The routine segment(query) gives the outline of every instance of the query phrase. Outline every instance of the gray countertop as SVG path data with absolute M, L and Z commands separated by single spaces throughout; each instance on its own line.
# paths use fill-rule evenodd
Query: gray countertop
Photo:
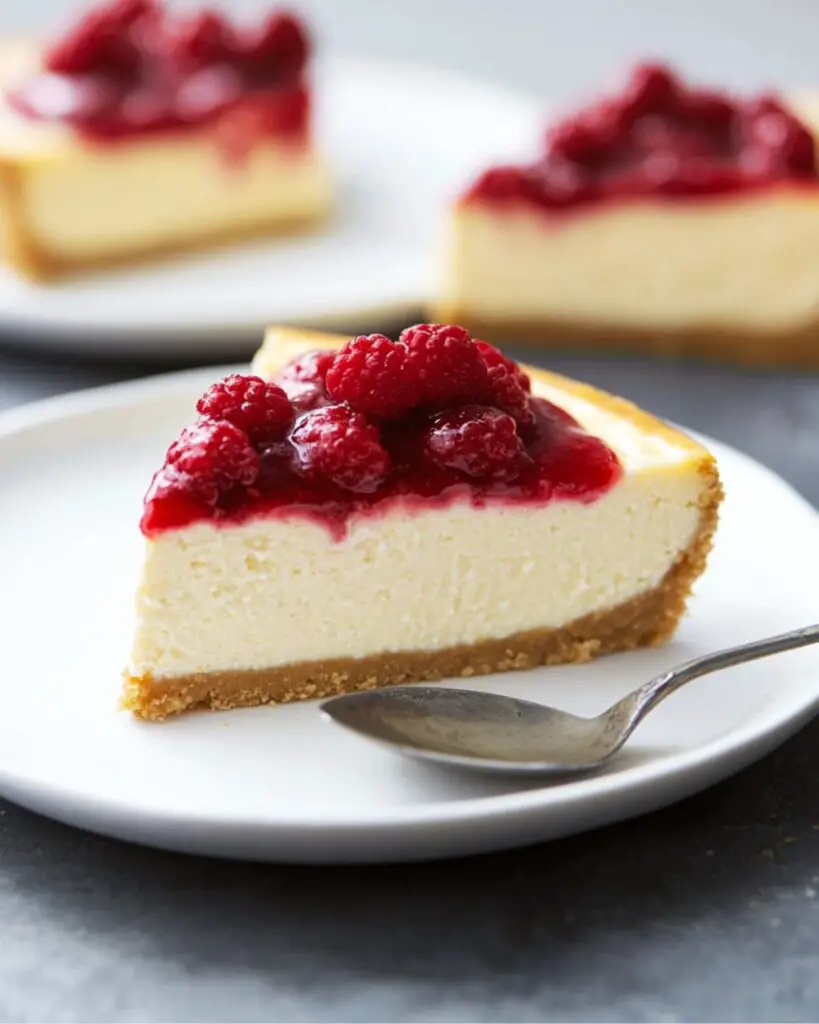
M 354 868 L 303 868 L 222 863 L 142 849 L 85 834 L 0 802 L 0 1019 L 12 1021 L 758 1021 L 819 1019 L 819 977 L 816 966 L 819 925 L 819 722 L 751 769 L 668 810 L 584 836 L 500 855 L 426 865 Z M 779 472 L 815 503 L 819 501 L 819 376 L 744 372 L 697 365 L 676 366 L 629 358 L 581 358 L 560 355 L 543 359 L 548 365 L 627 395 L 654 411 L 739 447 Z M 150 372 L 151 366 L 72 363 L 0 350 L 0 407 L 40 396 Z

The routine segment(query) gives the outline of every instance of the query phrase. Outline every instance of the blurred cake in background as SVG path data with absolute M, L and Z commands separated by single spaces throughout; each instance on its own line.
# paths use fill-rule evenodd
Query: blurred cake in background
M 687 84 L 662 65 L 639 65 L 619 94 L 605 98 L 549 129 L 541 155 L 529 164 L 492 167 L 474 180 L 452 209 L 444 280 L 432 317 L 457 322 L 490 339 L 689 355 L 745 363 L 819 366 L 819 185 L 813 130 L 817 122 L 817 105 L 772 94 L 741 98 Z
M 262 234 L 274 234 L 306 227 L 326 214 L 330 198 L 329 175 L 312 142 L 311 96 L 307 73 L 311 48 L 306 27 L 294 16 L 277 10 L 251 27 L 238 29 L 213 11 L 169 14 L 158 0 L 116 0 L 89 9 L 71 28 L 46 44 L 11 39 L 0 44 L 0 209 L 4 260 L 27 277 L 44 280 L 88 267 L 101 267 Z

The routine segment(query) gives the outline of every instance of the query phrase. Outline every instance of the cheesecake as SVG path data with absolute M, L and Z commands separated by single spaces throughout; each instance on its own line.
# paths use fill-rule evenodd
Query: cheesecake
M 142 719 L 157 720 L 194 708 L 220 709 L 295 701 L 400 683 L 477 675 L 572 662 L 663 642 L 674 633 L 710 549 L 722 493 L 715 460 L 699 443 L 629 403 L 576 381 L 516 364 L 494 347 L 453 325 L 419 324 L 393 341 L 380 334 L 347 339 L 299 330 L 271 329 L 249 372 L 219 380 L 199 399 L 194 420 L 171 444 L 146 493 L 141 522 L 145 555 L 135 603 L 135 629 L 121 704 Z
M 692 356 L 736 363 L 819 367 L 819 185 L 814 134 L 819 118 L 816 97 L 767 94 L 741 98 L 690 84 L 664 65 L 639 65 L 621 90 L 558 122 L 547 131 L 538 155 L 528 162 L 491 167 L 475 176 L 455 203 L 446 226 L 442 280 L 430 315 L 445 320 L 454 320 L 487 337 L 555 346 Z
M 3 260 L 23 277 L 41 281 L 92 268 L 102 268 L 261 235 L 274 235 L 309 228 L 328 213 L 331 191 L 328 171 L 313 142 L 308 71 L 311 43 L 305 24 L 286 12 L 274 11 L 255 25 L 239 28 L 213 11 L 171 14 L 156 0 L 111 0 L 89 10 L 59 37 L 48 42 L 19 39 L 0 41 L 0 220 Z

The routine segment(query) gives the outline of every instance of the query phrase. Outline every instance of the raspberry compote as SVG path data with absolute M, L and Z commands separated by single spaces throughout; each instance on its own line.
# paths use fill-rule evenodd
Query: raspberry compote
M 234 375 L 212 386 L 196 405 L 201 418 L 172 444 L 147 493 L 141 527 L 148 537 L 204 520 L 235 524 L 260 515 L 305 516 L 323 524 L 337 540 L 345 536 L 350 516 L 376 514 L 398 504 L 409 510 L 466 501 L 477 507 L 500 503 L 543 504 L 552 500 L 594 501 L 615 484 L 622 472 L 617 456 L 602 440 L 587 433 L 566 411 L 531 393 L 530 379 L 517 365 L 486 342 L 474 340 L 459 326 L 421 324 L 405 330 L 396 342 L 378 334 L 353 338 L 339 352 L 312 352 L 285 366 L 270 383 L 254 376 Z
M 240 29 L 215 12 L 206 10 L 191 14 L 171 16 L 158 0 L 109 0 L 89 10 L 74 26 L 45 50 L 41 70 L 9 91 L 7 100 L 17 112 L 31 119 L 66 123 L 89 141 L 104 142 L 157 133 L 185 131 L 215 125 L 226 149 L 236 149 L 240 139 L 274 136 L 298 146 L 305 141 L 309 117 L 309 96 L 304 74 L 309 54 L 309 40 L 304 24 L 288 13 L 277 10 L 252 28 Z
M 463 201 L 506 204 L 523 202 L 556 212 L 613 199 L 658 196 L 674 199 L 758 190 L 785 183 L 814 186 L 818 177 L 813 136 L 776 95 L 768 94 L 742 99 L 719 92 L 690 87 L 664 65 L 637 65 L 622 92 L 585 109 L 552 127 L 546 134 L 543 156 L 529 165 L 494 167 L 482 174 L 468 192 Z

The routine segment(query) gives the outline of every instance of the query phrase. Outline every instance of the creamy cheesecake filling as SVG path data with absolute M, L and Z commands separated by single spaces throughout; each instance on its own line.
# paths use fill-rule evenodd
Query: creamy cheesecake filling
M 501 210 L 476 202 L 463 205 L 456 211 L 441 302 L 448 312 L 484 321 L 566 323 L 673 330 L 683 327 L 783 330 L 818 320 L 819 309 L 819 195 L 813 190 L 786 189 L 766 194 L 672 203 L 658 200 L 622 202 L 556 216 L 525 207 Z
M 362 657 L 383 651 L 443 649 L 537 628 L 555 628 L 595 611 L 611 608 L 657 586 L 696 531 L 700 518 L 698 480 L 637 472 L 591 505 L 557 501 L 541 509 L 504 507 L 481 509 L 464 506 L 387 515 L 358 522 L 343 541 L 334 541 L 324 528 L 306 520 L 266 519 L 224 529 L 207 522 L 151 540 L 138 601 L 139 629 L 128 672 L 135 676 L 165 677 L 231 669 L 249 670 L 309 660 Z
M 50 159 L 46 157 L 30 163 L 20 187 L 24 215 L 30 231 L 38 245 L 59 259 L 87 261 L 124 248 L 161 248 L 180 238 L 191 240 L 231 231 L 238 235 L 258 224 L 306 221 L 323 215 L 330 202 L 330 177 L 322 161 L 308 148 L 259 141 L 237 165 L 226 161 L 208 133 L 195 137 L 130 142 L 109 148 L 71 147 Z

